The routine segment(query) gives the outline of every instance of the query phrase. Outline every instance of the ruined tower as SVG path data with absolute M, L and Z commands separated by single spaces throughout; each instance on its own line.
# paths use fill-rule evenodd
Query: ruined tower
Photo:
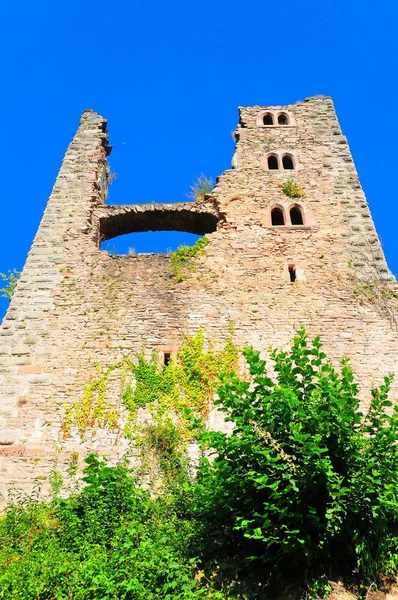
M 90 449 L 116 456 L 124 450 L 123 443 L 115 443 L 105 431 L 82 443 L 76 438 L 60 441 L 59 433 L 66 404 L 79 400 L 96 363 L 104 367 L 116 362 L 124 354 L 134 354 L 143 347 L 169 355 L 180 345 L 182 333 L 193 334 L 201 328 L 208 339 L 222 345 L 228 334 L 228 322 L 234 323 L 237 344 L 250 344 L 265 352 L 269 346 L 285 347 L 299 326 L 304 324 L 310 335 L 320 335 L 330 358 L 350 357 L 365 400 L 368 388 L 386 373 L 398 370 L 398 340 L 395 315 L 394 278 L 388 269 L 345 137 L 342 133 L 330 97 L 314 97 L 294 105 L 270 107 L 241 107 L 232 167 L 220 176 L 214 189 L 202 202 L 116 206 L 106 205 L 108 144 L 105 118 L 91 111 L 83 112 L 77 133 L 69 146 L 0 332 L 0 367 L 1 389 L 0 438 L 1 486 L 4 491 L 12 479 L 22 487 L 40 473 L 47 474 L 59 449 L 61 462 L 76 449 L 85 455 Z M 168 254 L 113 256 L 99 249 L 100 241 L 125 233 L 149 230 L 179 230 L 206 235 L 209 241 L 195 268 L 182 282 L 173 278 Z M 111 390 L 107 402 L 117 402 Z

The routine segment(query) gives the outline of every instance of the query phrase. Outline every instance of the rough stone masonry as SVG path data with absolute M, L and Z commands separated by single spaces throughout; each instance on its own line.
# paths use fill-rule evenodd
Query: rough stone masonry
M 28 490 L 36 477 L 48 474 L 57 455 L 61 467 L 76 450 L 82 458 L 92 449 L 115 459 L 127 450 L 125 441 L 101 430 L 83 442 L 76 435 L 64 441 L 59 436 L 65 405 L 81 399 L 85 384 L 95 373 L 95 362 L 104 368 L 145 347 L 147 351 L 174 352 L 184 333 L 193 334 L 202 328 L 207 339 L 221 345 L 228 337 L 230 320 L 234 325 L 237 344 L 251 344 L 265 353 L 270 346 L 286 348 L 299 325 L 304 325 L 311 336 L 320 335 L 329 356 L 336 361 L 344 355 L 350 356 L 365 405 L 370 386 L 390 371 L 398 371 L 397 303 L 393 296 L 375 294 L 376 300 L 358 298 L 358 288 L 365 282 L 394 291 L 396 283 L 387 266 L 349 149 L 329 97 L 314 97 L 290 106 L 240 107 L 232 169 L 221 174 L 213 191 L 202 202 L 111 206 L 105 204 L 108 178 L 107 156 L 110 152 L 105 119 L 91 110 L 84 111 L 76 134 L 68 148 L 24 268 L 0 330 L 0 445 L 1 491 L 7 490 L 11 481 Z M 208 236 L 206 252 L 198 258 L 195 269 L 182 283 L 173 281 L 168 254 L 112 256 L 100 249 L 100 241 L 125 233 L 151 230 L 180 230 Z M 305 192 L 305 197 L 288 197 L 281 188 L 290 179 Z M 112 404 L 119 400 L 111 385 L 107 400 Z

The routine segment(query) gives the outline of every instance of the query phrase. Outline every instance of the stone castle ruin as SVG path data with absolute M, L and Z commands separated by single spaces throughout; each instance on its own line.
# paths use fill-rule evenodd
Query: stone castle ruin
M 240 107 L 232 167 L 219 177 L 213 191 L 200 201 L 169 204 L 139 204 L 114 206 L 105 204 L 109 174 L 106 160 L 110 152 L 105 118 L 90 110 L 84 111 L 76 134 L 68 148 L 25 265 L 1 327 L 0 356 L 1 399 L 0 432 L 1 491 L 6 490 L 13 479 L 19 488 L 31 483 L 38 474 L 47 475 L 57 454 L 61 462 L 76 451 L 86 455 L 91 449 L 114 458 L 124 451 L 123 441 L 115 441 L 105 432 L 82 442 L 76 437 L 60 441 L 59 433 L 66 404 L 78 401 L 89 378 L 96 374 L 96 364 L 105 367 L 118 361 L 122 355 L 155 350 L 165 362 L 181 344 L 182 335 L 203 331 L 206 338 L 221 346 L 229 336 L 229 322 L 234 323 L 236 344 L 250 344 L 265 353 L 269 347 L 287 347 L 298 326 L 305 325 L 310 336 L 320 335 L 330 359 L 349 356 L 365 402 L 369 388 L 386 374 L 398 370 L 398 344 L 396 312 L 395 279 L 389 272 L 348 146 L 329 97 L 314 97 L 290 106 Z M 169 254 L 111 255 L 100 249 L 100 242 L 122 234 L 151 230 L 178 230 L 207 236 L 208 244 L 195 261 L 195 267 L 179 282 L 173 277 Z M 107 402 L 118 402 L 111 386 Z M 396 386 L 392 397 L 398 397 Z

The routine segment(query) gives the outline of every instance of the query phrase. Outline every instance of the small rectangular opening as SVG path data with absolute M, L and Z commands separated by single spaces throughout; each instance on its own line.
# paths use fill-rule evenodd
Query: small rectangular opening
M 290 279 L 290 282 L 295 282 L 296 280 L 296 269 L 294 265 L 289 265 L 288 267 Z
M 171 359 L 171 353 L 169 352 L 164 352 L 163 357 L 163 364 L 166 366 L 170 363 Z

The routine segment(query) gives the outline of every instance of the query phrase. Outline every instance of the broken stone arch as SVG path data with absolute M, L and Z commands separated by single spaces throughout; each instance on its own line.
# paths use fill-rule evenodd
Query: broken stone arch
M 107 206 L 99 208 L 94 220 L 98 222 L 96 240 L 98 244 L 102 242 L 125 234 L 152 231 L 178 231 L 202 235 L 214 232 L 221 218 L 215 206 L 211 204 L 199 205 L 192 203 L 178 203 L 174 204 L 159 204 Z

